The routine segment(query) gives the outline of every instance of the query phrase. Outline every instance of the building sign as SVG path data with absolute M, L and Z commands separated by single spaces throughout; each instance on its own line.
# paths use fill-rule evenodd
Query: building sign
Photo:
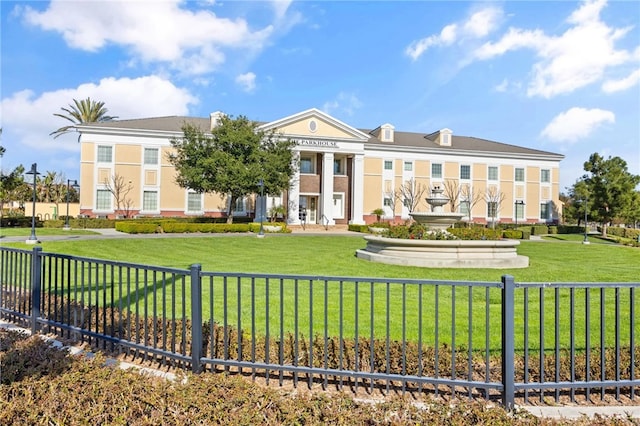
M 327 147 L 338 148 L 338 145 L 336 141 L 324 140 L 306 139 L 302 139 L 292 138 L 291 140 L 298 145 L 302 146 L 323 147 Z

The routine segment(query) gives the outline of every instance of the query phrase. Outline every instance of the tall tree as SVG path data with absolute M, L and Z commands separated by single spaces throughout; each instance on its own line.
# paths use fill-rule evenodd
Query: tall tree
M 628 172 L 626 162 L 619 157 L 604 158 L 595 152 L 584 165 L 584 170 L 588 173 L 582 177 L 590 197 L 589 204 L 591 208 L 590 213 L 591 217 L 602 224 L 602 235 L 607 236 L 607 227 L 614 219 L 622 217 L 624 213 L 630 210 L 634 199 L 635 188 L 640 182 L 640 175 L 634 175 Z
M 53 115 L 69 121 L 73 124 L 71 125 L 64 126 L 49 134 L 57 138 L 63 134 L 71 132 L 75 127 L 77 125 L 85 123 L 106 122 L 119 117 L 115 116 L 107 116 L 108 109 L 104 107 L 104 102 L 92 100 L 89 98 L 80 101 L 73 99 L 74 105 L 69 104 L 69 108 L 60 108 L 67 114 L 54 113 Z
M 217 193 L 227 198 L 227 223 L 233 223 L 233 207 L 238 199 L 260 192 L 259 181 L 263 179 L 265 195 L 279 193 L 289 188 L 291 178 L 295 171 L 292 149 L 295 144 L 289 140 L 280 140 L 274 132 L 266 132 L 259 129 L 257 124 L 242 116 L 236 118 L 222 116 L 216 127 L 212 129 L 210 134 L 206 134 L 200 129 L 187 123 L 183 127 L 184 137 L 170 141 L 175 153 L 169 154 L 169 161 L 177 170 L 176 182 L 183 188 L 188 188 L 201 193 Z

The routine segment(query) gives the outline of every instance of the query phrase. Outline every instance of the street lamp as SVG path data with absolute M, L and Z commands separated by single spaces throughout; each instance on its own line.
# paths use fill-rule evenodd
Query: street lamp
M 39 242 L 36 236 L 35 229 L 35 223 L 36 201 L 36 194 L 37 190 L 36 185 L 36 177 L 40 174 L 37 170 L 37 163 L 33 163 L 30 170 L 24 174 L 29 175 L 33 175 L 33 207 L 32 214 L 31 233 L 30 237 L 26 241 L 27 244 L 35 244 Z
M 587 221 L 587 198 L 585 198 L 584 200 L 583 198 L 584 206 L 584 211 L 585 209 L 584 215 L 585 213 L 584 222 L 584 228 L 585 226 L 583 244 L 590 244 L 590 242 L 588 240 Z
M 518 215 L 519 211 L 519 207 L 523 209 L 525 204 L 523 200 L 516 200 L 515 203 L 515 225 L 517 228 Z
M 261 178 L 258 183 L 258 185 L 260 188 L 261 199 L 260 200 L 260 227 L 259 232 L 257 236 L 259 238 L 263 238 L 264 236 L 264 230 L 263 226 L 264 216 L 264 199 L 263 195 L 264 191 L 264 180 Z
M 77 190 L 78 188 L 77 180 L 75 180 L 67 179 L 67 183 L 66 204 L 66 210 L 65 225 L 63 226 L 63 230 L 70 230 L 69 219 L 69 203 L 70 187 L 72 187 Z

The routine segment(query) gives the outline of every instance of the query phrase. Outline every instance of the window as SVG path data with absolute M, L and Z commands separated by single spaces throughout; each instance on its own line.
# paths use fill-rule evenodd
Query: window
M 96 210 L 111 210 L 111 195 L 110 191 L 102 189 L 98 189 L 96 195 Z
M 157 191 L 143 191 L 143 202 L 142 211 L 158 211 L 157 195 L 158 195 Z
M 157 165 L 158 163 L 158 149 L 156 148 L 145 148 L 144 151 L 144 164 L 149 165 Z
M 497 216 L 497 202 L 494 202 L 492 201 L 487 203 L 488 210 L 487 213 L 489 218 L 496 218 Z
M 488 180 L 495 181 L 499 180 L 498 179 L 498 167 L 494 166 L 489 166 L 488 169 Z
M 387 207 L 391 207 L 392 203 L 392 202 L 391 198 L 387 197 L 384 197 L 383 202 L 383 206 Z
M 524 168 L 516 168 L 515 171 L 515 181 L 518 182 L 524 182 Z
M 431 167 L 431 172 L 432 178 L 442 178 L 442 164 L 438 163 L 434 163 Z
M 469 217 L 469 202 L 465 200 L 462 200 L 460 203 L 459 209 L 459 213 L 463 214 L 465 218 L 466 217 Z
M 460 168 L 460 179 L 463 180 L 469 180 L 470 178 L 470 165 L 461 165 Z
M 105 162 L 109 163 L 112 162 L 112 146 L 98 146 L 97 155 L 97 162 Z
M 197 213 L 202 212 L 202 199 L 201 194 L 192 192 L 187 193 L 187 211 L 190 212 Z
M 235 202 L 234 208 L 234 212 L 237 213 L 241 213 L 245 211 L 244 208 L 244 198 L 242 197 L 238 197 Z
M 314 169 L 313 158 L 310 156 L 305 156 L 300 158 L 300 173 L 307 174 L 313 174 L 315 173 Z
M 337 175 L 344 175 L 345 173 L 344 167 L 344 163 L 343 159 L 334 159 L 334 174 Z
M 405 161 L 404 164 L 404 171 L 412 171 L 413 169 L 413 164 L 414 163 Z
M 393 170 L 393 161 L 389 160 L 385 160 L 384 163 L 384 170 Z
M 385 128 L 383 134 L 384 141 L 390 141 L 391 139 L 391 129 Z
M 515 215 L 516 219 L 523 219 L 524 217 L 524 202 L 520 200 L 519 200 L 515 202 Z
M 550 214 L 549 208 L 549 204 L 546 202 L 540 204 L 540 219 L 545 220 L 549 219 L 549 212 Z
M 549 183 L 550 181 L 550 170 L 548 169 L 541 169 L 540 174 L 541 172 L 541 182 L 544 183 Z

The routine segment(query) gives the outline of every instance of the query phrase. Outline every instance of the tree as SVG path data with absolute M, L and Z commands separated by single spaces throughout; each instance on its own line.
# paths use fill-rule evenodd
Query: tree
M 392 221 L 395 220 L 396 207 L 402 196 L 401 192 L 399 188 L 394 188 L 382 194 L 386 201 L 386 205 L 390 208 L 391 212 L 391 217 Z
M 457 212 L 458 208 L 461 191 L 460 185 L 458 180 L 450 179 L 446 179 L 443 184 L 444 188 L 444 194 L 449 200 L 448 204 L 449 204 L 451 212 Z
M 417 207 L 424 195 L 427 189 L 425 185 L 418 183 L 412 178 L 401 185 L 399 189 L 403 202 L 405 206 L 409 211 L 409 213 L 413 212 Z
M 0 216 L 2 216 L 4 212 L 4 204 L 14 201 L 22 201 L 22 197 L 20 197 L 20 188 L 25 185 L 23 177 L 24 171 L 24 167 L 21 165 L 14 169 L 11 173 L 5 174 L 0 172 Z
M 631 210 L 636 186 L 640 183 L 640 176 L 629 173 L 627 169 L 627 163 L 619 157 L 605 159 L 597 153 L 593 153 L 584 165 L 584 170 L 588 173 L 581 178 L 589 194 L 590 214 L 592 219 L 599 221 L 602 225 L 602 235 L 607 236 L 607 227 L 614 219 L 621 218 L 626 212 Z
M 94 101 L 89 98 L 79 101 L 75 99 L 73 101 L 75 105 L 69 105 L 69 108 L 60 108 L 67 114 L 54 113 L 53 115 L 64 119 L 70 121 L 72 125 L 64 126 L 49 134 L 57 138 L 63 134 L 71 132 L 75 127 L 77 125 L 86 123 L 105 122 L 118 118 L 117 116 L 107 116 L 108 109 L 104 107 L 104 102 Z
M 489 187 L 485 193 L 485 198 L 487 203 L 489 215 L 491 218 L 491 225 L 494 230 L 495 228 L 496 220 L 498 216 L 501 206 L 505 198 L 505 194 L 496 187 Z
M 117 215 L 122 215 L 126 218 L 129 217 L 133 202 L 127 195 L 132 191 L 133 187 L 131 181 L 125 181 L 125 177 L 116 173 L 108 179 L 105 179 L 104 184 L 106 189 L 113 195 L 116 208 L 114 213 Z
M 227 198 L 227 223 L 233 223 L 233 207 L 238 199 L 260 192 L 259 181 L 263 180 L 265 194 L 277 194 L 289 188 L 291 179 L 295 171 L 292 149 L 295 145 L 291 140 L 279 140 L 274 131 L 268 132 L 258 129 L 258 124 L 242 116 L 236 118 L 222 116 L 217 126 L 213 128 L 210 134 L 206 134 L 198 128 L 187 123 L 183 127 L 184 136 L 179 139 L 172 139 L 171 144 L 175 152 L 169 155 L 169 161 L 177 170 L 176 182 L 180 186 L 201 193 L 217 193 Z
M 460 198 L 462 202 L 468 203 L 469 221 L 472 219 L 471 214 L 474 206 L 484 198 L 484 193 L 475 189 L 470 184 L 466 184 L 461 186 L 460 191 Z

